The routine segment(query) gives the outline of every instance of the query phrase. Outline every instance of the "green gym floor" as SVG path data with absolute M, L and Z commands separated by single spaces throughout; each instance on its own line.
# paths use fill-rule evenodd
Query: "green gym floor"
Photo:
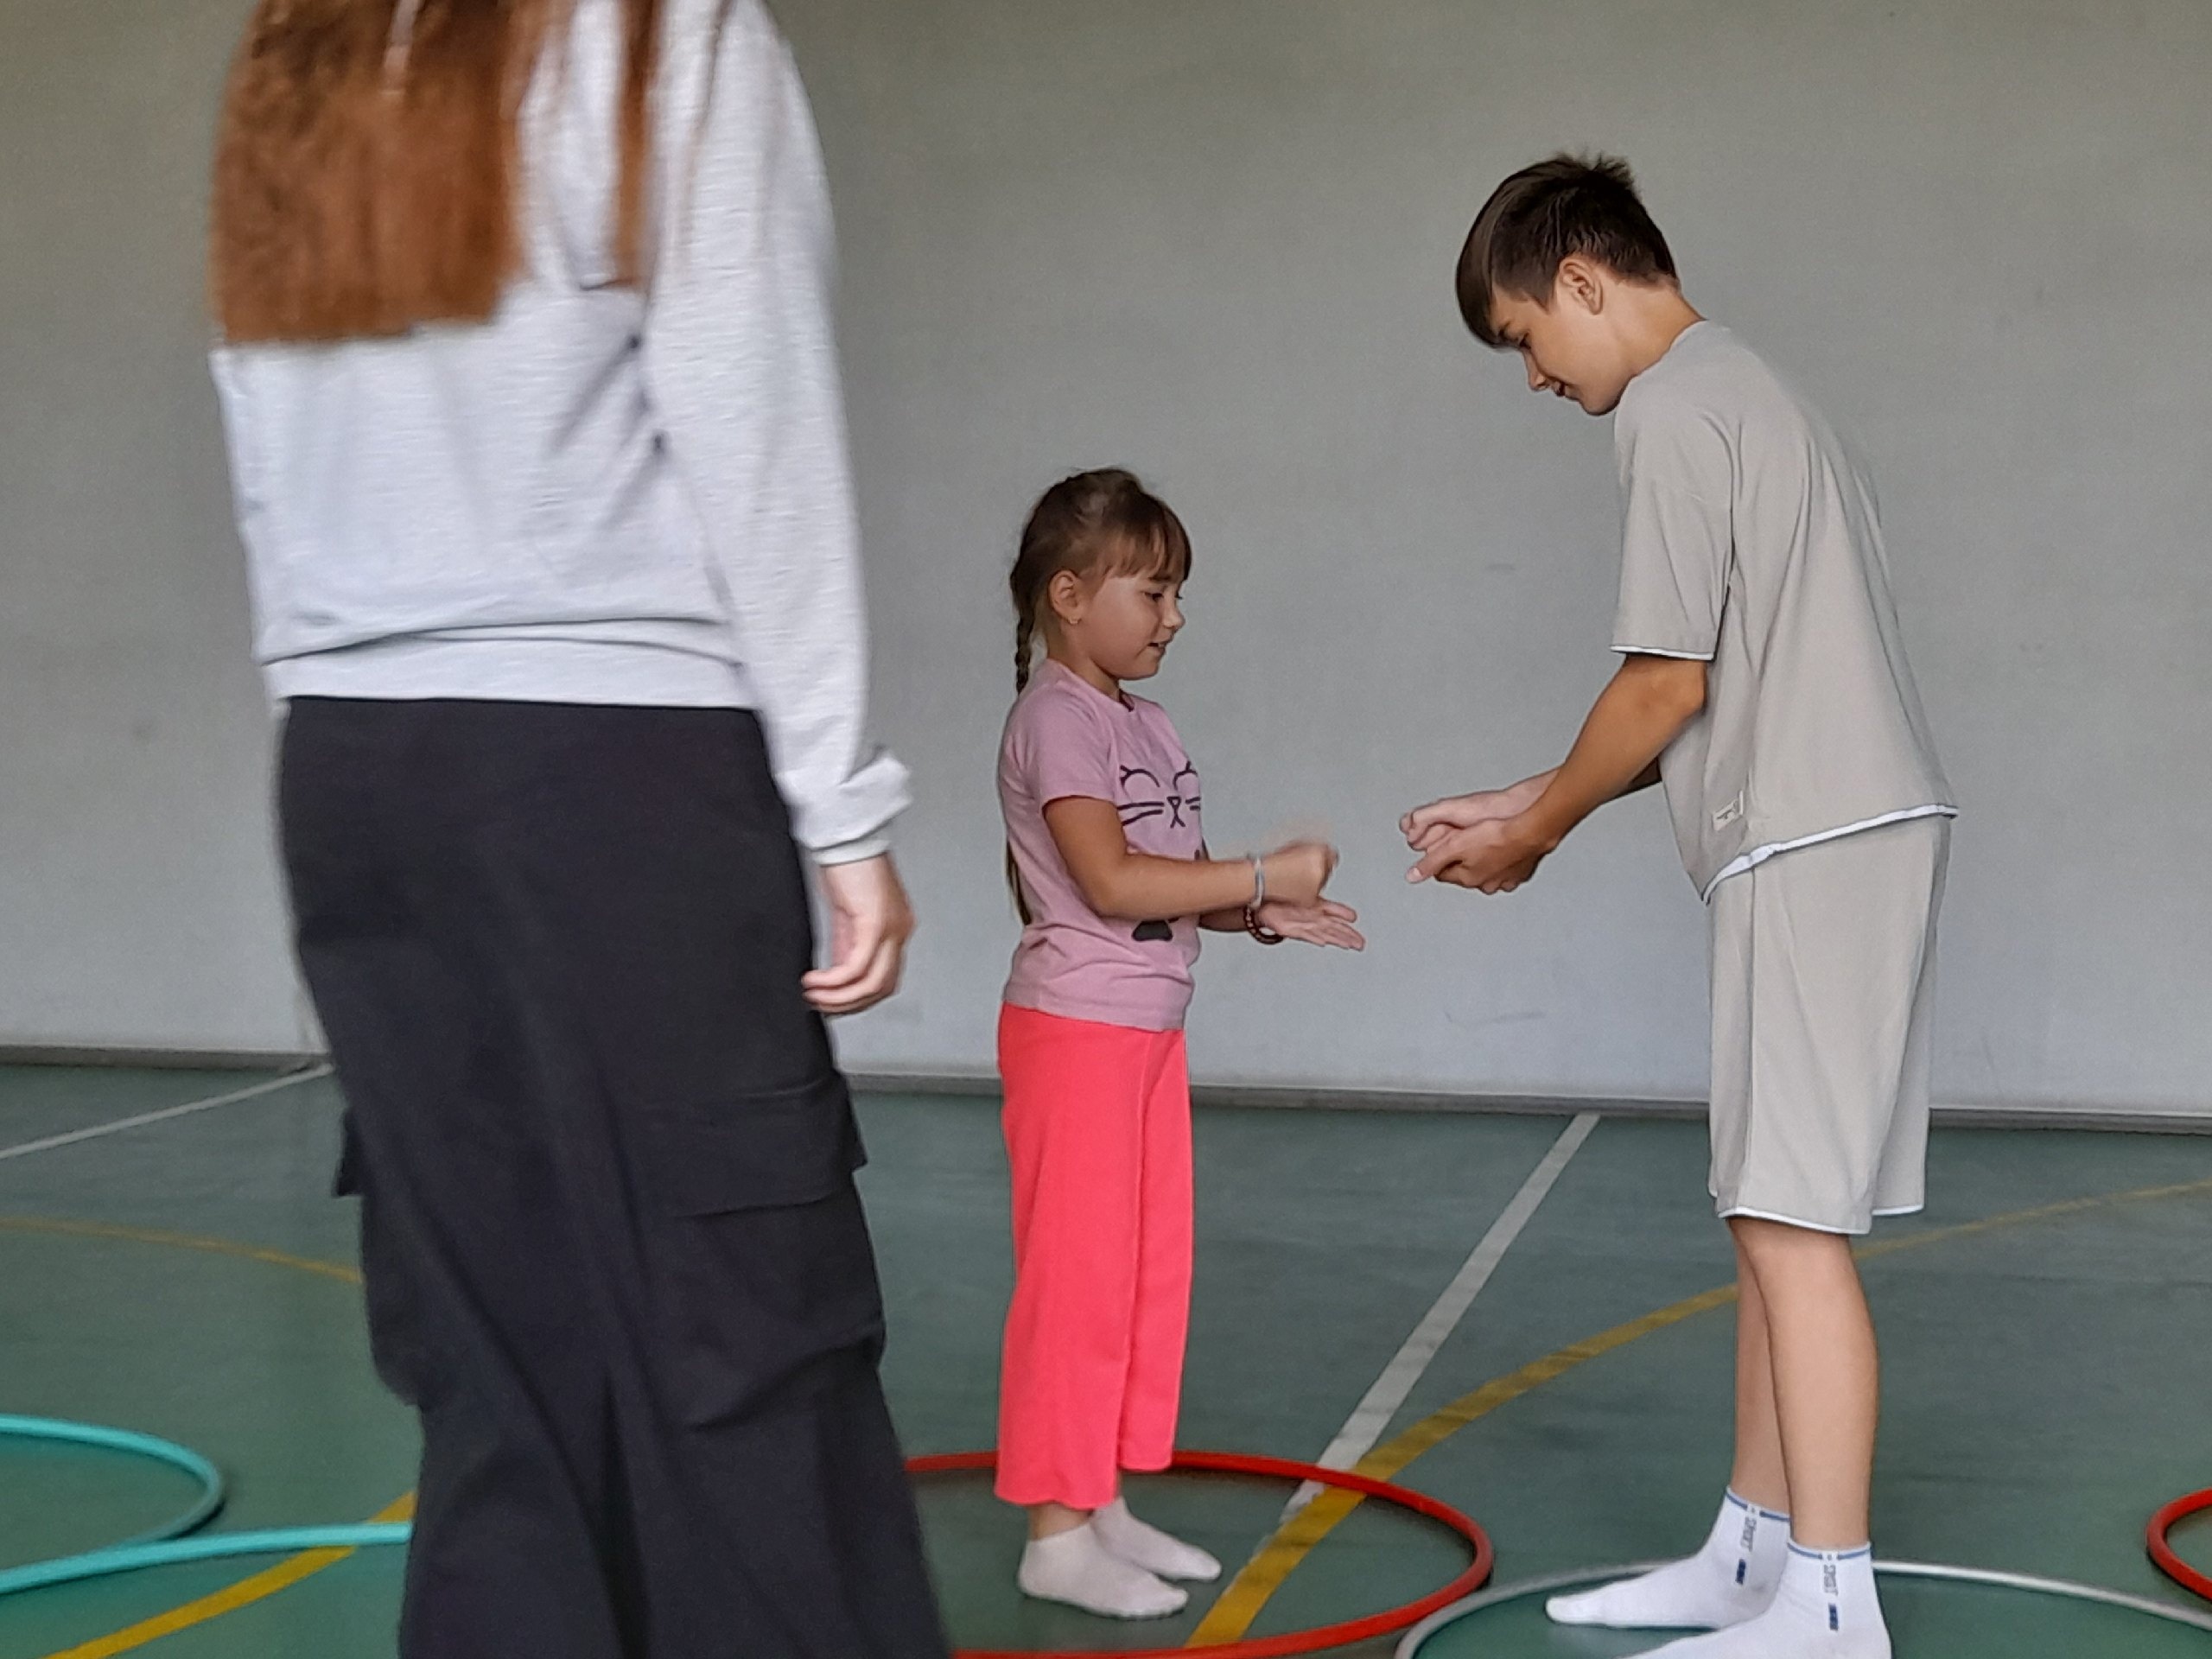
M 0 1412 L 86 1419 L 180 1440 L 217 1460 L 233 1484 L 222 1528 L 363 1521 L 410 1486 L 412 1423 L 372 1377 L 352 1268 L 352 1205 L 327 1198 L 338 1099 L 327 1079 L 10 1158 L 8 1149 L 266 1082 L 266 1075 L 0 1067 Z M 1875 1534 L 1884 1554 L 2061 1577 L 2190 1606 L 2143 1558 L 2143 1521 L 2164 1499 L 2212 1483 L 2212 1136 L 1955 1129 L 1935 1138 L 1928 1214 L 1885 1226 L 1865 1268 L 1885 1338 L 1887 1390 Z M 1499 1582 L 1683 1550 L 1700 1541 L 1726 1471 L 1730 1332 L 1727 1243 L 1703 1200 L 1703 1129 L 1684 1121 L 1599 1122 L 1389 1422 L 1375 1454 L 1399 1479 L 1475 1514 L 1497 1540 Z M 1183 1443 L 1309 1459 L 1319 1456 L 1568 1126 L 1564 1117 L 1209 1109 L 1199 1113 L 1199 1247 Z M 910 1452 L 984 1448 L 992 1440 L 997 1325 L 1009 1287 L 1004 1178 L 993 1109 L 979 1098 L 880 1096 L 862 1108 L 873 1161 L 864 1176 L 890 1303 L 888 1386 Z M 1465 1553 L 1428 1525 L 1366 1503 L 1307 1551 L 1277 1546 L 1216 1606 L 1209 1592 L 1179 1620 L 1122 1627 L 1020 1602 L 1010 1584 L 1020 1528 L 973 1477 L 927 1481 L 922 1503 L 953 1638 L 971 1648 L 1160 1647 L 1336 1622 L 1419 1596 L 1459 1572 Z M 346 1659 L 391 1653 L 400 1563 L 389 1550 L 168 1569 L 0 1600 L 0 1659 L 92 1659 L 142 1650 L 162 1659 Z M 1885 1595 L 1903 1659 L 2212 1655 L 2212 1632 L 2012 1591 L 1893 1582 Z M 142 1529 L 189 1497 L 182 1478 L 98 1453 L 0 1444 L 0 1566 L 82 1549 Z M 1139 1505 L 1242 1567 L 1270 1536 L 1288 1493 L 1282 1484 L 1165 1478 L 1140 1483 Z M 1655 1639 L 1547 1630 L 1533 1601 L 1479 1615 L 1434 1639 L 1429 1656 L 1614 1656 Z M 2212 1562 L 2209 1525 L 2177 1539 L 2193 1560 Z

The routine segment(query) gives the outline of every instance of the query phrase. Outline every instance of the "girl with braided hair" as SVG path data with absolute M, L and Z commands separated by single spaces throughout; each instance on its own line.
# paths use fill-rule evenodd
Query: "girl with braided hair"
M 1192 563 L 1189 540 L 1176 514 L 1125 470 L 1102 470 L 1066 478 L 1046 493 L 1029 518 L 1012 574 L 1018 692 L 1000 753 L 999 787 L 1015 893 L 1026 924 L 1005 995 L 999 1036 L 1017 1273 L 1002 1360 L 997 1494 L 1030 1510 L 1030 1537 L 1017 1577 L 1027 1594 L 1122 1618 L 1172 1615 L 1188 1598 L 1171 1580 L 1213 1580 L 1220 1565 L 1206 1553 L 1136 1520 L 1120 1493 L 1121 1472 L 1163 1469 L 1172 1458 L 1188 1310 L 1192 1243 L 1190 1097 L 1183 1029 L 1201 927 L 1359 950 L 1355 912 L 1323 896 L 1337 854 L 1320 842 L 1292 843 L 1261 858 L 1211 859 L 1203 841 L 1199 778 L 1164 709 L 1124 688 L 1155 675 L 1184 622 L 1179 598 Z

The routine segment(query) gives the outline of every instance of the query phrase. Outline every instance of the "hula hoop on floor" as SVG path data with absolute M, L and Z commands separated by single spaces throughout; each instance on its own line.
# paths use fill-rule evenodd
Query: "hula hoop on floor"
M 161 1463 L 193 1478 L 201 1489 L 192 1505 L 166 1522 L 124 1540 L 111 1548 L 124 1549 L 168 1541 L 194 1532 L 217 1516 L 227 1500 L 226 1485 L 219 1470 L 207 1459 L 182 1446 L 149 1435 L 101 1426 L 48 1418 L 0 1414 L 0 1438 L 79 1446 L 112 1452 Z
M 0 1598 L 53 1586 L 181 1563 L 318 1549 L 349 1549 L 404 1544 L 411 1529 L 404 1522 L 278 1529 L 191 1537 L 220 1511 L 227 1497 L 222 1476 L 211 1462 L 184 1446 L 135 1432 L 59 1420 L 0 1414 L 0 1437 L 116 1452 L 161 1463 L 193 1478 L 201 1489 L 192 1504 L 168 1521 L 115 1545 L 0 1571 Z M 1445 1527 L 1471 1546 L 1471 1564 L 1447 1585 L 1408 1605 L 1310 1630 L 1218 1644 L 1206 1650 L 1216 1659 L 1281 1659 L 1401 1630 L 1478 1589 L 1491 1573 L 1495 1555 L 1486 1534 L 1470 1516 L 1425 1494 L 1359 1475 L 1284 1459 L 1190 1451 L 1178 1454 L 1169 1467 L 1177 1472 L 1254 1476 L 1338 1487 L 1396 1506 Z M 913 1475 L 995 1469 L 994 1452 L 928 1456 L 909 1461 Z M 1175 1659 L 1187 1651 L 1179 1647 L 1155 1649 L 1055 1650 L 1050 1659 Z M 962 1650 L 957 1659 L 1040 1659 L 1040 1656 L 1018 1650 Z
M 2150 1521 L 2146 1533 L 2146 1549 L 2152 1561 L 2171 1581 L 2202 1598 L 2212 1601 L 2212 1578 L 2182 1559 L 2171 1545 L 2171 1534 L 2176 1526 L 2189 1516 L 2212 1509 L 2212 1488 L 2175 1499 L 2158 1511 Z
M 1878 1576 L 1938 1580 L 2020 1591 L 2113 1607 L 2212 1632 L 2212 1616 L 2103 1587 L 2020 1573 L 1942 1564 L 1884 1560 L 1874 1564 Z M 1395 1650 L 1395 1659 L 1417 1659 L 1428 1640 L 1449 1625 L 1486 1609 L 1535 1595 L 1607 1582 L 1647 1572 L 1665 1563 L 1655 1561 L 1594 1569 L 1577 1569 L 1487 1591 L 1438 1611 L 1408 1632 Z
M 61 1420 L 0 1414 L 0 1437 L 114 1452 L 162 1463 L 197 1480 L 201 1491 L 191 1507 L 159 1526 L 108 1547 L 0 1570 L 0 1598 L 57 1585 L 179 1563 L 328 1548 L 348 1548 L 404 1543 L 409 1533 L 405 1525 L 378 1524 L 277 1529 L 191 1536 L 219 1513 L 227 1497 L 223 1477 L 210 1461 L 187 1447 L 143 1433 Z
M 1340 1646 L 1403 1630 L 1469 1595 L 1487 1580 L 1494 1566 L 1494 1550 L 1482 1527 L 1461 1511 L 1410 1488 L 1312 1464 L 1265 1456 L 1186 1450 L 1175 1454 L 1167 1472 L 1253 1476 L 1336 1487 L 1395 1505 L 1443 1526 L 1469 1545 L 1474 1559 L 1450 1584 L 1404 1606 L 1307 1630 L 1215 1644 L 1197 1650 L 1179 1646 L 1142 1649 L 957 1649 L 953 1659 L 1187 1659 L 1194 1651 L 1215 1659 L 1281 1659 Z M 996 1453 L 985 1452 L 918 1457 L 908 1460 L 912 1475 L 992 1471 L 996 1467 Z

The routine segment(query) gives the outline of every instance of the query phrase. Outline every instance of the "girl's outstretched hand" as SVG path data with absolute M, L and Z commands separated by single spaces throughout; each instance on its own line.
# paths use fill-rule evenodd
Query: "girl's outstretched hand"
M 1366 942 L 1355 925 L 1358 913 L 1348 906 L 1325 899 L 1313 906 L 1300 906 L 1273 899 L 1255 912 L 1254 919 L 1262 926 L 1284 938 L 1318 946 L 1362 951 Z
M 1338 856 L 1334 848 L 1319 842 L 1294 842 L 1267 855 L 1263 861 L 1268 899 L 1281 901 L 1302 911 L 1319 906 L 1322 892 L 1337 865 Z

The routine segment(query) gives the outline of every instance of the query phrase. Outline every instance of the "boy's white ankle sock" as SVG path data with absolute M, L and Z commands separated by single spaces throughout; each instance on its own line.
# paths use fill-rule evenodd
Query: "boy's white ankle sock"
M 1220 1562 L 1209 1554 L 1135 1517 L 1123 1497 L 1117 1497 L 1110 1505 L 1094 1512 L 1091 1523 L 1106 1548 L 1122 1560 L 1164 1579 L 1205 1582 L 1217 1580 L 1222 1570 Z
M 1188 1593 L 1109 1550 L 1091 1522 L 1027 1544 L 1017 1575 L 1019 1588 L 1031 1598 L 1065 1603 L 1102 1616 L 1128 1618 L 1164 1618 L 1184 1609 Z
M 1727 1629 L 1675 1642 L 1652 1651 L 1645 1659 L 1892 1659 L 1892 1647 L 1879 1605 L 1871 1548 L 1846 1552 L 1809 1552 L 1792 1543 L 1778 1590 L 1768 1609 L 1756 1618 Z
M 1627 1629 L 1720 1629 L 1743 1623 L 1766 1611 L 1783 1577 L 1789 1545 L 1788 1516 L 1754 1507 L 1730 1491 L 1704 1548 L 1694 1556 L 1594 1590 L 1553 1598 L 1546 1605 L 1550 1618 L 1556 1624 Z

